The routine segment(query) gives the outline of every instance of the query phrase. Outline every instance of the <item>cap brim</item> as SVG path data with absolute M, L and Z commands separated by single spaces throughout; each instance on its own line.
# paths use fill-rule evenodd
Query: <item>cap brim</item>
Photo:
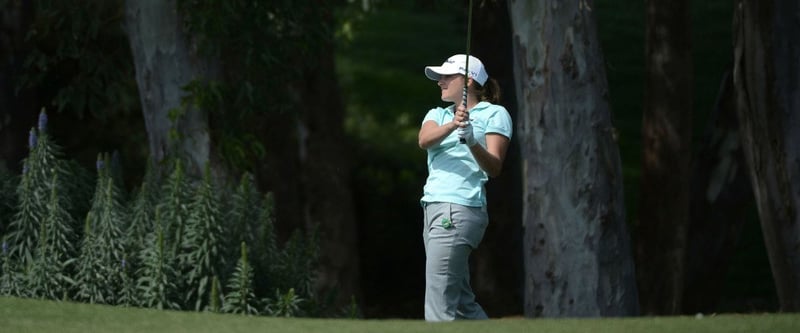
M 425 75 L 431 80 L 438 81 L 442 75 L 448 75 L 457 74 L 459 71 L 453 71 L 450 69 L 446 69 L 441 66 L 426 66 L 425 69 Z

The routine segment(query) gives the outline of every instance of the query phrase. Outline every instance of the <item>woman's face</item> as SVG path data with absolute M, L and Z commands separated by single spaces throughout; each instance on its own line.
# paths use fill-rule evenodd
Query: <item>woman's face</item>
M 463 95 L 464 77 L 459 74 L 453 74 L 451 75 L 442 75 L 438 81 L 438 85 L 441 89 L 441 97 L 442 101 L 449 102 L 457 103 L 461 101 Z

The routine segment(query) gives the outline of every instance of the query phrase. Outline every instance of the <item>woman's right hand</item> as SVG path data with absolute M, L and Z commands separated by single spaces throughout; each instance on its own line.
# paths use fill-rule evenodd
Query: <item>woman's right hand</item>
M 459 105 L 456 109 L 456 110 L 453 121 L 456 125 L 458 127 L 464 127 L 468 124 L 469 118 L 469 114 L 466 110 L 465 106 L 461 105 Z

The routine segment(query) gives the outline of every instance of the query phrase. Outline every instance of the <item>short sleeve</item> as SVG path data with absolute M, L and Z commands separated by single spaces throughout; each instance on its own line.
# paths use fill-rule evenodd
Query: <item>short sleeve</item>
M 512 121 L 510 115 L 506 109 L 502 106 L 496 105 L 496 108 L 488 120 L 487 124 L 486 133 L 495 133 L 503 135 L 511 139 L 513 131 L 513 126 Z
M 438 124 L 436 125 L 441 125 L 444 111 L 444 109 L 440 107 L 430 109 L 425 116 L 421 123 L 422 124 L 430 120 L 432 120 Z

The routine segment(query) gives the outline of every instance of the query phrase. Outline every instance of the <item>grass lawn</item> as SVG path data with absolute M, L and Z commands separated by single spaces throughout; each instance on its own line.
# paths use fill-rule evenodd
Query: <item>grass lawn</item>
M 615 332 L 633 333 L 638 332 L 796 332 L 800 324 L 800 314 L 760 314 L 693 317 L 652 317 L 593 319 L 530 319 L 512 318 L 470 322 L 438 323 L 428 323 L 421 320 L 365 320 L 252 317 L 206 313 L 165 311 L 146 309 L 128 308 L 0 297 L 0 330 L 7 333 L 28 332 L 46 333 L 51 332 L 112 332 L 116 333 L 135 332 L 353 332 L 457 332 L 461 333 L 478 332 L 590 332 L 594 333 Z

